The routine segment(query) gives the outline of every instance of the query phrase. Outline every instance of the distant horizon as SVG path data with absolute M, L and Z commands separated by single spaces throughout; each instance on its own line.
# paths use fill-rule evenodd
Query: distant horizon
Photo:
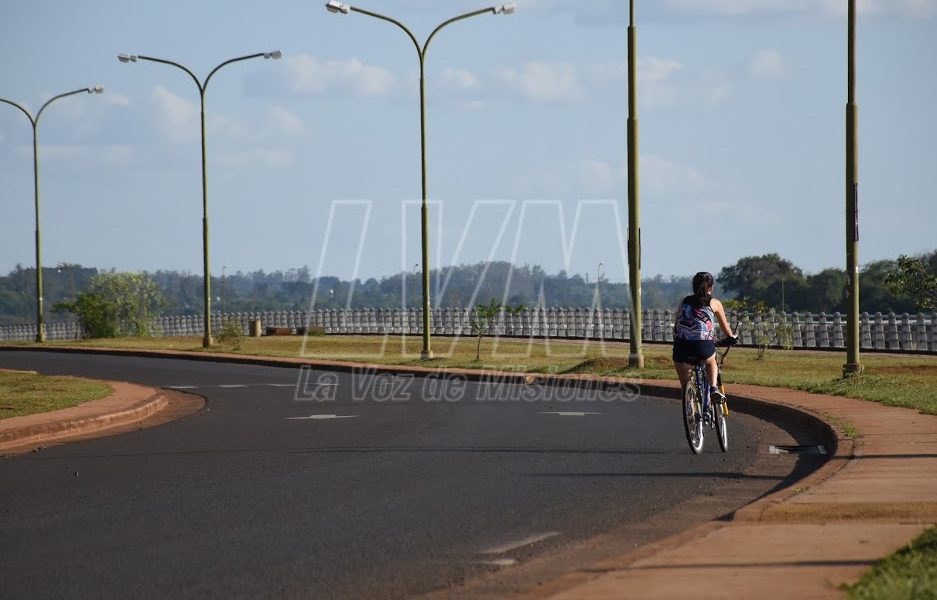
M 306 269 L 310 271 L 309 280 L 334 278 L 343 281 L 360 281 L 390 279 L 405 273 L 411 276 L 418 275 L 412 270 L 405 270 L 373 276 L 359 277 L 352 279 L 329 273 L 315 275 L 309 265 L 285 268 L 233 269 L 223 265 L 225 275 L 249 275 L 255 273 L 263 273 L 268 275 L 276 273 L 287 274 Z M 145 269 L 116 269 L 63 261 L 54 265 L 44 264 L 43 269 L 57 269 L 59 264 L 69 264 L 80 268 L 93 269 L 103 272 L 114 270 L 118 272 L 133 272 L 153 274 L 161 272 L 172 273 L 202 278 L 201 271 L 171 268 Z M 514 269 L 525 268 L 540 268 L 547 277 L 556 277 L 566 270 L 560 269 L 552 272 L 536 264 L 516 264 L 500 260 L 492 260 L 433 267 L 430 273 L 451 268 L 461 268 L 489 264 L 510 264 Z M 679 274 L 650 274 L 642 271 L 642 280 L 650 280 L 658 278 L 665 280 L 691 278 L 697 271 L 691 273 Z M 585 280 L 594 281 L 595 271 L 571 272 L 567 271 L 566 275 L 570 278 L 578 276 Z M 791 261 L 794 267 L 800 268 L 805 276 L 815 275 L 827 269 L 845 270 L 837 266 L 827 266 L 815 271 L 805 269 Z M 602 269 L 601 280 L 611 283 L 628 285 L 628 279 L 618 280 L 612 278 Z M 25 271 L 34 271 L 35 266 L 20 263 L 5 272 L 2 276 L 9 276 L 18 266 Z M 861 262 L 859 268 L 864 269 L 870 264 L 885 261 L 895 261 L 897 256 Z M 740 260 L 747 257 L 740 256 L 734 261 L 709 271 L 717 278 L 722 268 L 734 265 Z M 919 253 L 905 253 L 909 256 L 918 256 L 937 252 L 937 246 L 932 250 Z M 214 279 L 222 277 L 222 271 L 213 269 L 210 276 Z M 791 260 L 775 252 L 765 252 L 754 256 L 778 254 L 782 260 Z

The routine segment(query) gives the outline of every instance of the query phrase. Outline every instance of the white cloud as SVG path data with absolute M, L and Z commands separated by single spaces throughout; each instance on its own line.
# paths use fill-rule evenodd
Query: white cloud
M 623 160 L 619 166 L 614 166 L 603 160 L 587 159 L 579 164 L 579 182 L 582 190 L 588 194 L 605 194 L 621 187 L 627 180 L 627 166 Z
M 749 71 L 751 75 L 758 78 L 775 79 L 784 78 L 787 74 L 788 68 L 787 63 L 782 55 L 777 50 L 769 49 L 764 49 L 756 52 L 749 63 Z
M 683 69 L 683 65 L 674 60 L 656 57 L 645 57 L 637 59 L 638 97 L 642 106 L 649 108 L 662 108 L 673 107 L 680 98 L 678 83 L 674 81 L 676 75 Z
M 680 63 L 674 60 L 655 57 L 644 57 L 638 59 L 637 64 L 639 81 L 648 82 L 652 82 L 663 81 L 668 79 L 683 67 Z
M 124 107 L 129 106 L 133 103 L 130 98 L 122 94 L 114 92 L 106 91 L 103 95 L 103 99 L 106 104 L 113 106 L 117 106 Z
M 627 62 L 623 60 L 607 60 L 588 64 L 561 62 L 554 63 L 533 61 L 520 68 L 509 68 L 496 71 L 500 81 L 531 99 L 547 101 L 607 97 L 625 94 L 627 87 Z M 733 89 L 730 80 L 717 74 L 687 67 L 677 60 L 663 57 L 645 56 L 637 60 L 638 99 L 641 106 L 650 109 L 670 109 L 691 103 L 710 109 L 721 103 Z
M 179 144 L 185 143 L 198 138 L 200 114 L 199 107 L 194 103 L 183 99 L 161 86 L 156 86 L 153 91 L 153 95 L 158 107 L 161 121 L 167 124 L 160 130 L 169 138 L 172 143 Z
M 501 69 L 498 74 L 504 82 L 532 99 L 545 100 L 561 100 L 578 97 L 582 92 L 577 68 L 573 63 L 563 62 L 552 63 L 533 61 L 526 64 L 522 70 L 510 69 Z
M 366 97 L 379 97 L 387 95 L 394 91 L 396 79 L 390 71 L 381 67 L 364 64 L 359 59 L 335 60 L 320 60 L 308 55 L 304 54 L 285 59 L 281 75 L 284 79 L 278 88 L 284 88 L 287 93 L 302 95 L 348 94 Z
M 305 127 L 302 119 L 293 113 L 280 107 L 273 107 L 268 111 L 265 121 L 259 124 L 247 125 L 231 117 L 207 111 L 206 122 L 209 137 L 220 136 L 227 140 L 236 140 L 242 143 L 256 143 L 274 138 L 297 137 L 304 133 Z M 200 138 L 200 109 L 197 103 L 179 97 L 161 86 L 155 86 L 153 93 L 159 112 L 159 130 L 174 144 L 188 144 Z
M 305 130 L 305 125 L 301 118 L 294 113 L 280 107 L 273 107 L 269 112 L 271 124 L 267 131 L 270 134 L 277 134 L 292 137 L 302 135 Z
M 686 194 L 700 192 L 707 184 L 706 180 L 702 173 L 694 167 L 678 164 L 659 156 L 651 154 L 642 154 L 639 160 L 639 170 L 642 187 L 655 192 L 678 193 Z
M 475 91 L 480 90 L 483 86 L 479 78 L 469 71 L 464 69 L 446 68 L 443 72 L 443 84 L 450 88 L 461 91 Z

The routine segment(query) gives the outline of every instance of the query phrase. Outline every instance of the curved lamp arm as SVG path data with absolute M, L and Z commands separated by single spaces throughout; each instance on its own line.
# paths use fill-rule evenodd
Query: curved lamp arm
M 20 110 L 29 120 L 34 127 L 36 123 L 32 116 L 25 108 L 18 104 L 12 101 L 0 98 L 0 102 L 8 104 Z

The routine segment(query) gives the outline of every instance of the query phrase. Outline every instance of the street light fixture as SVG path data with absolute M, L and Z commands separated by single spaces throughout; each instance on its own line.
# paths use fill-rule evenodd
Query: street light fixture
M 6 103 L 20 110 L 30 121 L 33 132 L 34 186 L 35 221 L 36 286 L 36 300 L 37 322 L 36 341 L 42 344 L 46 339 L 43 300 L 43 287 L 41 249 L 40 204 L 39 177 L 38 146 L 38 127 L 40 118 L 44 110 L 56 100 L 81 93 L 100 94 L 104 92 L 104 87 L 96 85 L 60 94 L 45 102 L 34 117 L 22 106 L 12 101 L 0 98 L 0 102 Z
M 147 56 L 121 53 L 117 55 L 118 60 L 123 63 L 147 61 L 165 64 L 182 70 L 192 78 L 198 88 L 200 96 L 201 138 L 203 218 L 203 272 L 204 324 L 203 347 L 210 347 L 213 343 L 211 323 L 211 291 L 209 259 L 209 235 L 206 152 L 205 94 L 209 83 L 213 75 L 224 66 L 234 63 L 256 58 L 272 59 L 276 60 L 282 58 L 282 52 L 276 51 L 256 53 L 227 60 L 216 66 L 202 82 L 186 67 L 173 61 Z
M 422 45 L 408 28 L 400 22 L 390 17 L 334 0 L 330 0 L 325 6 L 329 12 L 338 14 L 359 13 L 392 23 L 404 31 L 414 44 L 419 58 L 420 78 L 421 167 L 422 177 L 421 234 L 422 268 L 423 345 L 421 353 L 421 360 L 433 359 L 430 336 L 429 259 L 429 220 L 427 192 L 425 94 L 424 64 L 427 51 L 431 41 L 440 30 L 455 22 L 487 13 L 509 15 L 515 12 L 516 4 L 507 4 L 489 7 L 460 15 L 445 21 L 434 29 Z

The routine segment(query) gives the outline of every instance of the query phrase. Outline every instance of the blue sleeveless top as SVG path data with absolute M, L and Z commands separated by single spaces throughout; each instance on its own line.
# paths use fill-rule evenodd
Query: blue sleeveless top
M 700 308 L 695 307 L 685 300 L 682 304 L 676 323 L 675 339 L 712 341 L 715 337 L 715 316 L 713 310 L 708 304 Z

